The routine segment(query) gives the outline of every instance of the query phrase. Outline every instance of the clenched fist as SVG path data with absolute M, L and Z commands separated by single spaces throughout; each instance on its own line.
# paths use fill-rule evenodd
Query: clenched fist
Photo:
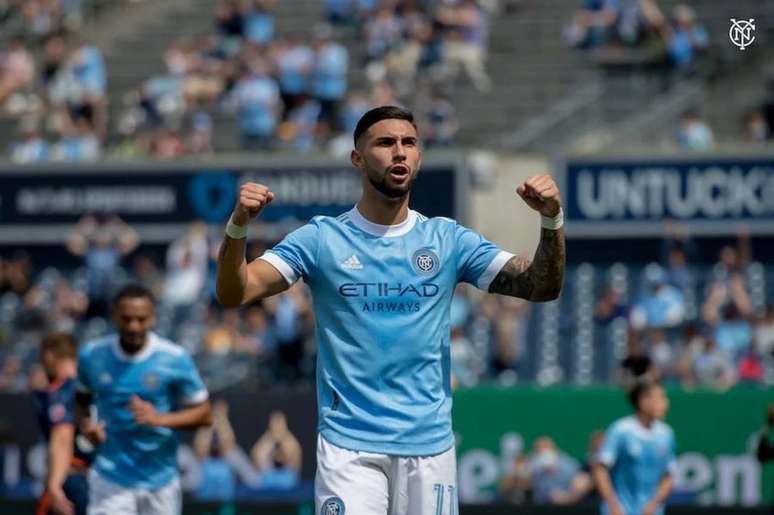
M 261 184 L 251 183 L 245 183 L 240 188 L 238 199 L 232 216 L 232 220 L 234 224 L 241 226 L 247 225 L 251 219 L 257 216 L 263 209 L 267 205 L 273 201 L 275 195 L 267 187 Z
M 518 195 L 533 209 L 537 211 L 543 216 L 554 217 L 559 214 L 561 206 L 561 200 L 559 190 L 556 184 L 551 176 L 546 174 L 533 176 L 529 178 L 521 185 L 517 189 Z

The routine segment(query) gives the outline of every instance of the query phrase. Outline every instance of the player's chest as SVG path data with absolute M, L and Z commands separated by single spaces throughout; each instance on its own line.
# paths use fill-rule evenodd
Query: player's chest
M 631 436 L 625 439 L 623 447 L 623 453 L 629 461 L 649 465 L 657 465 L 667 460 L 669 450 L 667 440 L 649 438 L 647 439 Z
M 432 239 L 423 241 L 403 238 L 381 238 L 368 240 L 340 242 L 321 246 L 319 259 L 323 267 L 323 277 L 331 285 L 338 286 L 344 283 L 370 282 L 409 285 L 419 285 L 423 283 L 432 283 L 442 287 L 444 283 L 453 283 L 456 278 L 456 264 L 445 243 L 441 241 Z
M 122 399 L 133 395 L 137 395 L 147 400 L 165 397 L 169 391 L 170 385 L 169 375 L 165 373 L 163 367 L 152 363 L 142 366 L 130 363 L 118 362 L 95 372 L 94 383 L 94 389 L 98 396 Z

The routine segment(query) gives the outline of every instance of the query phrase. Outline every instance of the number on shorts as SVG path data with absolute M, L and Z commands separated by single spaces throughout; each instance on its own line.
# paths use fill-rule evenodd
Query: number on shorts
M 434 484 L 434 489 L 436 493 L 436 515 L 443 515 L 444 493 L 444 489 L 448 490 L 450 507 L 449 511 L 449 515 L 457 515 L 456 493 L 456 489 L 454 485 L 449 485 L 445 487 L 441 484 Z

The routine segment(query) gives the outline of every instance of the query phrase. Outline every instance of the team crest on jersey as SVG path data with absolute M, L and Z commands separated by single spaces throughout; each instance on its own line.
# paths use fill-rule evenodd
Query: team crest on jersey
M 99 383 L 105 385 L 109 384 L 112 382 L 112 378 L 108 372 L 103 372 L 99 377 Z
M 413 254 L 411 262 L 414 269 L 419 275 L 428 276 L 436 273 L 440 265 L 439 257 L 430 249 L 423 248 L 418 250 Z
M 330 497 L 324 501 L 321 508 L 320 515 L 344 515 L 345 511 L 345 507 L 343 502 L 340 498 L 336 497 Z
M 62 404 L 58 403 L 50 406 L 49 409 L 49 417 L 52 423 L 58 423 L 64 418 L 65 414 L 65 408 Z
M 157 388 L 159 380 L 158 376 L 154 373 L 150 373 L 145 375 L 143 379 L 143 385 L 149 390 L 153 390 Z

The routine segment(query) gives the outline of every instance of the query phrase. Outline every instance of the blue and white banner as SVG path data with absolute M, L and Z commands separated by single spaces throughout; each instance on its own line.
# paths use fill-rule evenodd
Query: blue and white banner
M 753 234 L 774 234 L 774 160 L 755 160 L 730 159 L 699 161 L 571 161 L 567 163 L 565 181 L 567 230 L 570 237 L 644 237 L 661 235 L 666 222 L 677 222 L 684 224 L 696 235 L 732 235 L 743 225 Z

